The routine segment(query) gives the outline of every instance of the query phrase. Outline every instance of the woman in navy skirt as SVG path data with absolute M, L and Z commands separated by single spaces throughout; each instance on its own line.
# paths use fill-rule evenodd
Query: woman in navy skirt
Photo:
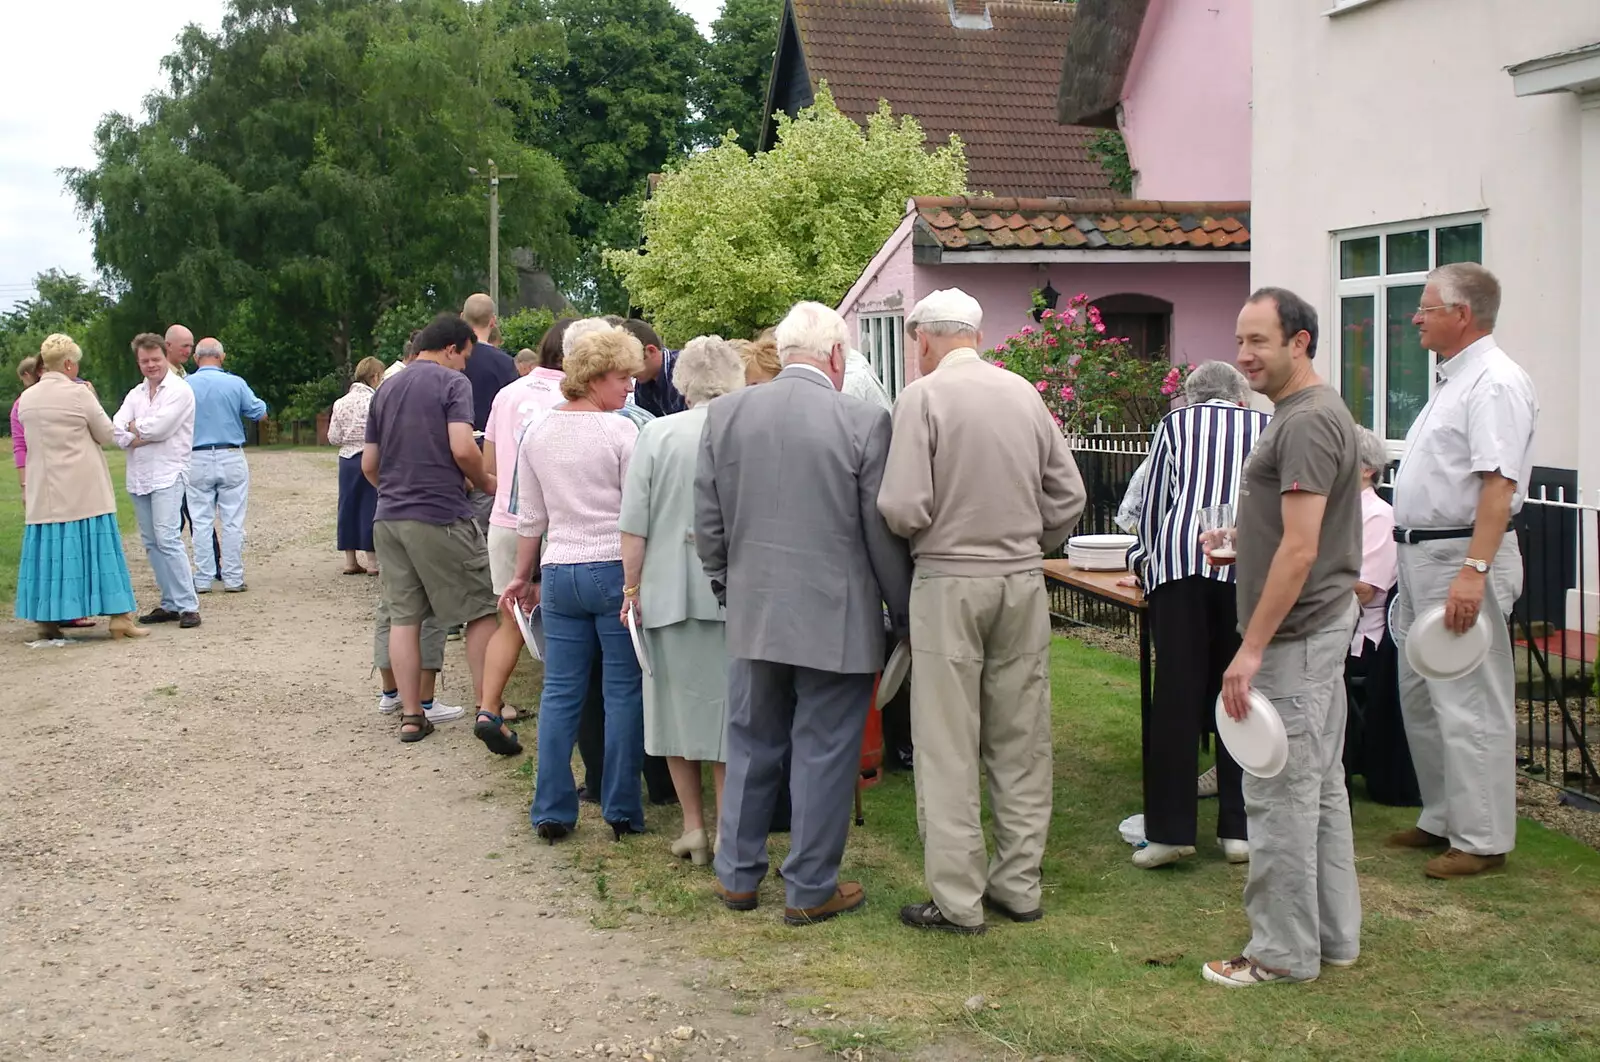
M 38 623 L 45 638 L 59 637 L 62 625 L 80 617 L 108 615 L 111 638 L 142 637 L 150 633 L 134 621 L 135 600 L 116 516 L 116 502 L 103 447 L 113 441 L 112 424 L 92 390 L 76 381 L 82 352 L 70 337 L 57 333 L 45 338 L 39 357 L 39 380 L 18 400 L 17 413 L 27 438 L 24 539 L 18 575 L 15 616 Z
M 361 469 L 361 456 L 365 442 L 367 417 L 375 390 L 383 378 L 385 365 L 376 357 L 366 357 L 359 363 L 349 392 L 334 404 L 328 431 L 328 442 L 339 446 L 339 483 L 336 546 L 345 553 L 345 575 L 378 574 L 378 564 L 373 551 L 373 526 L 377 497 L 376 489 L 364 476 Z M 357 551 L 367 554 L 369 565 L 364 567 L 358 560 Z

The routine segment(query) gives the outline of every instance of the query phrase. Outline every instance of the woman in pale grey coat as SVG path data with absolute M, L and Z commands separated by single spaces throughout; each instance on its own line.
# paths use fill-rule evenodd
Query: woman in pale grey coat
M 640 430 L 625 480 L 620 518 L 624 574 L 623 622 L 631 612 L 642 627 L 654 672 L 644 680 L 645 749 L 649 754 L 666 757 L 683 813 L 683 834 L 671 846 L 672 854 L 704 866 L 712 854 L 703 813 L 701 762 L 710 761 L 719 809 L 724 778 L 723 749 L 727 671 L 723 617 L 696 551 L 693 534 L 695 472 L 708 401 L 745 385 L 745 373 L 739 351 L 718 336 L 694 338 L 678 355 L 673 381 L 691 408 L 650 422 Z

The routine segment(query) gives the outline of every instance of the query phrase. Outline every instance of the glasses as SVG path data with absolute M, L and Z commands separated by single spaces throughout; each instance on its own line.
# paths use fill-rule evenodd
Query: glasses
M 1443 310 L 1453 308 L 1453 304 L 1441 304 L 1430 306 L 1419 306 L 1413 316 L 1421 316 L 1432 311 Z

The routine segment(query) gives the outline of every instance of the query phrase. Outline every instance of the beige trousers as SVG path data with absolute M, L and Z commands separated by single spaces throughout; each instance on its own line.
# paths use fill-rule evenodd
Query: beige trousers
M 934 901 L 948 920 L 965 926 L 983 922 L 983 894 L 1017 911 L 1035 911 L 1040 905 L 1040 867 L 1051 815 L 1052 763 L 1048 658 L 1050 634 L 1047 594 L 1041 570 L 994 577 L 946 576 L 918 567 L 910 594 L 910 632 L 913 655 L 911 706 L 919 830 L 925 846 L 925 877 Z M 987 774 L 996 852 L 989 860 L 981 817 L 980 762 Z

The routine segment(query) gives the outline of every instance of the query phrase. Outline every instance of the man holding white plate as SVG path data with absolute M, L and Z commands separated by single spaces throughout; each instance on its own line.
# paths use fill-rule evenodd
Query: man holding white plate
M 1247 774 L 1243 783 L 1250 847 L 1250 871 L 1243 897 L 1253 937 L 1237 958 L 1205 964 L 1204 978 L 1231 988 L 1317 979 L 1322 965 L 1349 966 L 1358 958 L 1361 914 L 1342 756 L 1347 712 L 1343 667 L 1358 610 L 1354 590 L 1362 558 L 1359 444 L 1355 425 L 1340 396 L 1314 370 L 1318 325 L 1315 309 L 1291 291 L 1267 287 L 1257 291 L 1238 315 L 1238 364 L 1255 390 L 1275 402 L 1274 414 L 1243 466 L 1236 525 L 1238 612 L 1242 644 L 1223 676 L 1223 738 Z M 1226 564 L 1230 558 L 1212 553 L 1218 531 L 1203 534 L 1208 561 Z
M 1425 875 L 1440 879 L 1466 877 L 1502 866 L 1515 841 L 1515 681 L 1507 618 L 1522 589 L 1523 567 L 1510 520 L 1521 508 L 1531 467 L 1531 445 L 1539 409 L 1529 375 L 1500 349 L 1492 333 L 1501 300 L 1501 287 L 1491 272 L 1476 263 L 1442 265 L 1429 274 L 1414 319 L 1424 346 L 1436 353 L 1438 382 L 1433 396 L 1409 430 L 1394 492 L 1395 539 L 1399 542 L 1399 591 L 1391 623 L 1398 648 L 1401 705 L 1424 808 L 1416 826 L 1391 836 L 1391 847 L 1447 849 L 1426 864 Z

